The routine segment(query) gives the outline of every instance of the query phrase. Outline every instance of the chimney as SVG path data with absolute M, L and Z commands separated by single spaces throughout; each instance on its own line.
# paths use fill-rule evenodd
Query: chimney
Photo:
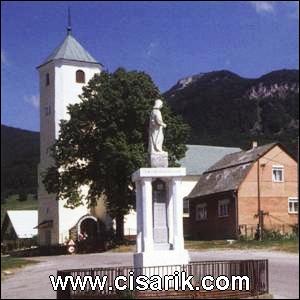
M 252 149 L 259 147 L 258 146 L 258 142 L 257 141 L 253 141 L 252 144 Z

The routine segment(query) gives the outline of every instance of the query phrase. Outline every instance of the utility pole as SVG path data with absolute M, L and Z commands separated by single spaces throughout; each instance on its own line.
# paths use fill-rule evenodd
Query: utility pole
M 258 206 L 258 214 L 257 212 L 258 220 L 258 235 L 260 242 L 262 239 L 262 216 L 261 207 L 260 190 L 260 165 L 259 158 L 258 156 L 257 163 L 257 188 Z
M 298 140 L 298 151 L 297 155 L 298 153 L 297 157 L 298 155 L 297 160 L 297 188 L 298 194 L 297 192 L 298 204 L 298 219 L 297 234 L 299 238 L 299 134 L 297 138 Z

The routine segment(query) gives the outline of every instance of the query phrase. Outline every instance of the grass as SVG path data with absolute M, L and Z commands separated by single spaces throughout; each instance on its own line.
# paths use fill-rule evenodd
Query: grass
M 284 251 L 294 253 L 299 253 L 299 247 L 298 240 L 266 240 L 262 241 L 250 240 L 245 240 L 235 241 L 232 243 L 227 242 L 226 240 L 218 241 L 193 241 L 189 240 L 185 241 L 185 245 L 186 249 L 191 250 L 196 250 L 221 249 L 256 249 L 265 250 L 263 249 L 269 250 Z
M 114 248 L 110 249 L 109 252 L 123 253 L 124 252 L 134 252 L 136 250 L 136 246 L 135 244 L 133 245 L 119 245 Z
M 17 269 L 21 268 L 28 265 L 38 263 L 38 261 L 28 260 L 26 259 L 16 258 L 8 256 L 1 256 L 1 280 L 7 277 L 8 276 L 7 272 L 12 273 Z
M 299 253 L 299 247 L 298 240 L 271 240 L 259 241 L 253 240 L 243 241 L 243 240 L 230 243 L 225 240 L 207 241 L 203 241 L 185 240 L 185 249 L 192 251 L 196 251 L 216 249 L 216 250 L 237 249 L 243 250 L 244 249 L 251 249 L 270 250 L 283 251 L 293 253 Z M 115 248 L 111 249 L 110 252 L 115 252 L 119 253 L 124 252 L 135 252 L 135 245 L 120 245 Z
M 38 202 L 33 196 L 29 194 L 28 197 L 29 198 L 25 201 L 19 201 L 18 199 L 18 195 L 13 195 L 8 197 L 5 201 L 5 203 L 1 203 L 1 227 L 6 211 L 9 210 L 37 210 L 38 208 Z

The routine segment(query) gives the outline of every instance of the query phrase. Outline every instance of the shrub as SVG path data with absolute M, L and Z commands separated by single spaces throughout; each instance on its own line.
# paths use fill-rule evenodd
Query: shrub
M 282 240 L 294 240 L 298 238 L 297 233 L 294 232 L 290 233 L 281 233 L 280 231 L 276 230 L 269 230 L 265 229 L 263 232 L 263 240 L 281 241 Z

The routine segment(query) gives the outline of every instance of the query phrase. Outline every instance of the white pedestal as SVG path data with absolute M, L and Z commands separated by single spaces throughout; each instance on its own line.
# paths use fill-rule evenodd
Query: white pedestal
M 168 153 L 166 152 L 162 153 L 154 153 L 150 154 L 150 163 L 152 168 L 156 168 L 158 167 L 163 168 L 167 168 L 168 166 Z
M 134 267 L 136 268 L 149 267 L 162 266 L 166 266 L 185 265 L 189 263 L 189 255 L 187 250 L 176 251 L 174 250 L 156 250 L 158 251 L 153 251 L 137 253 L 134 254 Z
M 132 175 L 132 179 L 136 185 L 136 198 L 137 220 L 137 253 L 134 254 L 134 267 L 138 268 L 160 266 L 168 266 L 185 265 L 189 263 L 189 257 L 188 252 L 184 249 L 183 226 L 183 200 L 181 186 L 181 178 L 186 175 L 186 168 L 141 168 Z M 165 196 L 167 225 L 168 231 L 167 243 L 162 244 L 153 238 L 153 229 L 155 225 L 153 218 L 152 182 L 158 180 L 163 181 L 166 188 L 166 192 Z

